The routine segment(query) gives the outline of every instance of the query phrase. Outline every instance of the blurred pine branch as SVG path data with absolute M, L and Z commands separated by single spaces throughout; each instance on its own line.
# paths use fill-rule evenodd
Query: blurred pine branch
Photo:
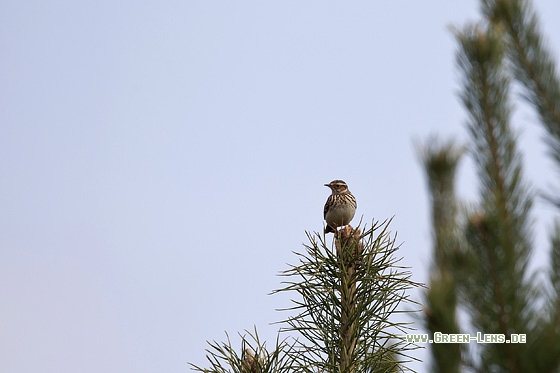
M 550 135 L 547 140 L 552 159 L 560 171 L 560 86 L 554 62 L 543 40 L 537 16 L 529 0 L 482 0 L 483 22 L 453 29 L 458 45 L 457 62 L 462 78 L 461 100 L 467 112 L 468 150 L 474 162 L 479 183 L 479 200 L 467 208 L 458 209 L 462 204 L 455 195 L 455 173 L 461 150 L 452 143 L 442 144 L 431 139 L 421 150 L 431 198 L 434 246 L 429 288 L 425 295 L 426 309 L 425 328 L 432 333 L 478 332 L 504 335 L 507 340 L 514 334 L 526 334 L 527 344 L 503 343 L 474 345 L 431 345 L 432 372 L 458 372 L 464 370 L 482 372 L 560 372 L 560 320 L 559 316 L 560 230 L 556 224 L 551 236 L 551 267 L 545 284 L 538 282 L 536 274 L 529 271 L 528 264 L 534 250 L 531 215 L 534 194 L 523 174 L 522 156 L 517 146 L 517 137 L 511 126 L 510 80 L 514 78 L 522 84 L 525 98 L 537 111 L 541 123 Z M 549 197 L 559 207 L 560 198 Z

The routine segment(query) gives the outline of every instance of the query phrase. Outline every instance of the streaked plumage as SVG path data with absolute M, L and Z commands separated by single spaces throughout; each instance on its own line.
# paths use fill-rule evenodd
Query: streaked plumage
M 349 190 L 347 184 L 341 180 L 336 180 L 324 185 L 331 189 L 332 193 L 328 198 L 324 207 L 324 218 L 327 224 L 325 229 L 325 233 L 335 232 L 337 227 L 348 225 L 354 216 L 357 206 L 356 200 Z

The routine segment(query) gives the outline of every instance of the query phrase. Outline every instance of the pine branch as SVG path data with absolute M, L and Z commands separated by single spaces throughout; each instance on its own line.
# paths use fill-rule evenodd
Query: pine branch
M 456 334 L 460 333 L 456 318 L 456 275 L 459 266 L 456 264 L 460 256 L 458 239 L 457 210 L 457 199 L 455 195 L 455 172 L 463 150 L 450 142 L 442 144 L 433 138 L 419 150 L 427 177 L 432 206 L 432 222 L 434 242 L 434 262 L 431 269 L 429 288 L 425 294 L 425 326 L 430 332 L 432 336 L 437 332 L 449 334 Z M 461 358 L 464 348 L 462 344 L 431 344 L 430 349 L 432 356 L 432 372 L 460 372 Z
M 293 362 L 291 356 L 292 346 L 288 344 L 286 340 L 276 340 L 276 345 L 272 351 L 267 350 L 264 342 L 260 341 L 256 328 L 253 333 L 247 331 L 247 335 L 240 335 L 241 339 L 241 347 L 238 353 L 236 348 L 232 346 L 230 339 L 226 332 L 227 343 L 210 342 L 207 350 L 207 359 L 210 364 L 210 368 L 204 368 L 191 363 L 189 364 L 193 370 L 205 373 L 227 373 L 231 372 L 244 373 L 288 373 L 294 371 Z
M 358 229 L 353 231 L 349 225 L 340 230 L 335 233 L 335 245 L 340 268 L 342 269 L 339 289 L 341 300 L 340 340 L 341 342 L 340 349 L 341 353 L 340 362 L 340 372 L 355 373 L 355 363 L 353 359 L 355 355 L 356 346 L 358 342 L 357 328 L 356 326 L 359 315 L 357 305 L 357 284 L 356 267 L 361 265 L 361 259 L 363 251 L 363 244 L 360 239 L 360 230 Z
M 388 230 L 389 220 L 375 225 L 361 235 L 359 229 L 339 232 L 334 247 L 327 245 L 323 235 L 308 233 L 309 243 L 305 245 L 306 253 L 296 253 L 300 258 L 300 264 L 292 267 L 282 274 L 290 280 L 283 283 L 287 286 L 275 292 L 287 291 L 294 292 L 299 296 L 293 300 L 294 307 L 289 309 L 298 313 L 286 319 L 284 331 L 295 331 L 302 336 L 297 342 L 301 353 L 297 353 L 298 371 L 315 372 L 370 372 L 403 371 L 407 368 L 397 361 L 396 356 L 411 360 L 408 351 L 418 347 L 407 342 L 403 333 L 409 329 L 408 323 L 392 321 L 392 316 L 403 303 L 416 303 L 409 299 L 408 291 L 420 285 L 410 281 L 411 273 L 397 265 L 395 239 Z
M 457 60 L 464 77 L 463 81 L 464 87 L 461 98 L 469 114 L 468 127 L 474 145 L 472 152 L 481 182 L 482 211 L 472 217 L 466 233 L 472 252 L 468 255 L 470 267 L 474 272 L 462 289 L 466 303 L 473 312 L 473 324 L 488 333 L 500 333 L 508 336 L 512 333 L 526 333 L 528 329 L 529 302 L 530 286 L 522 280 L 527 277 L 527 263 L 531 251 L 528 216 L 532 200 L 522 179 L 522 169 L 520 156 L 516 149 L 516 143 L 510 127 L 509 81 L 504 71 L 504 52 L 503 37 L 499 30 L 483 30 L 479 27 L 468 27 L 461 31 L 456 31 L 456 36 L 460 45 Z M 511 372 L 524 372 L 519 346 L 505 344 L 485 346 L 482 364 L 497 364 Z
M 437 138 L 431 138 L 425 145 L 416 147 L 421 158 L 427 177 L 432 213 L 432 235 L 434 239 L 434 261 L 432 265 L 432 270 L 438 270 L 442 269 L 453 270 L 453 263 L 456 259 L 458 226 L 457 217 L 457 198 L 455 194 L 455 180 L 457 167 L 465 149 L 458 146 L 451 141 L 444 143 L 440 143 Z
M 556 69 L 555 61 L 547 46 L 539 26 L 539 20 L 529 0 L 484 0 L 482 9 L 487 19 L 493 24 L 503 28 L 508 36 L 508 52 L 513 66 L 513 76 L 521 83 L 525 90 L 524 98 L 534 106 L 542 122 L 550 135 L 547 139 L 551 154 L 560 171 L 560 81 Z M 560 208 L 560 199 L 552 199 Z

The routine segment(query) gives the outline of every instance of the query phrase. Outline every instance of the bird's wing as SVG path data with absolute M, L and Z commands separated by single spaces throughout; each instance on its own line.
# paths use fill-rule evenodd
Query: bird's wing
M 328 210 L 329 210 L 330 206 L 332 203 L 332 195 L 330 195 L 327 200 L 324 206 L 324 219 L 326 219 L 326 215 Z

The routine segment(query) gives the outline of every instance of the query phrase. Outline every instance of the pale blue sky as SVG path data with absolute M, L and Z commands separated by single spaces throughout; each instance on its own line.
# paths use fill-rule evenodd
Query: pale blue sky
M 289 306 L 287 297 L 266 295 L 281 284 L 276 274 L 297 260 L 291 251 L 300 250 L 306 231 L 322 230 L 322 207 L 330 191 L 323 184 L 341 177 L 358 199 L 358 213 L 366 222 L 395 216 L 392 227 L 404 243 L 400 252 L 417 281 L 425 282 L 430 245 L 428 200 L 423 175 L 411 142 L 436 132 L 465 139 L 464 114 L 456 98 L 458 77 L 454 64 L 455 43 L 446 26 L 477 19 L 477 1 L 384 2 L 282 1 L 110 1 L 85 2 L 61 1 L 5 1 L 0 4 L 0 306 L 0 372 L 187 372 L 187 361 L 203 364 L 206 340 L 222 340 L 256 324 L 264 340 L 274 341 L 277 327 L 268 324 L 283 317 L 274 309 Z M 523 129 L 521 142 L 527 152 L 528 173 L 541 187 L 552 180 L 532 111 L 520 110 L 515 124 Z M 560 51 L 560 4 L 555 0 L 535 1 L 555 51 Z M 459 187 L 464 197 L 476 195 L 468 162 L 463 163 Z

